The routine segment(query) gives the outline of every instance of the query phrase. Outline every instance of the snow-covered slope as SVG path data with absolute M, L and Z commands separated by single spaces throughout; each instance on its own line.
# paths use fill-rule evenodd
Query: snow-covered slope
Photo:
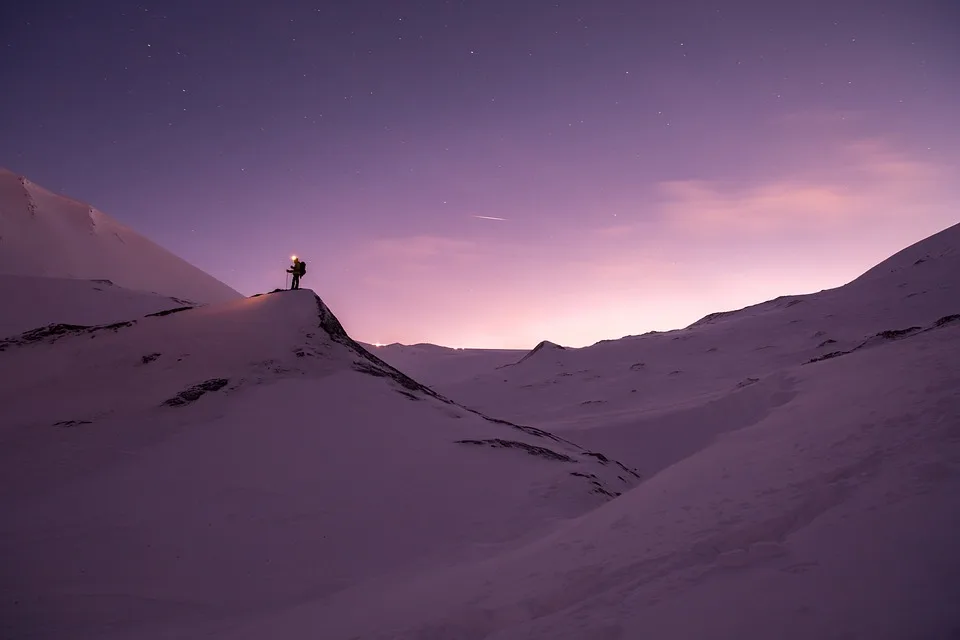
M 17 595 L 2 602 L 3 637 L 161 637 L 196 637 L 201 629 L 223 629 L 300 601 L 320 599 L 367 581 L 486 556 L 515 545 L 602 504 L 635 484 L 636 477 L 620 464 L 546 433 L 482 416 L 446 400 L 377 359 L 348 337 L 337 320 L 312 292 L 301 289 L 184 310 L 101 327 L 49 326 L 0 342 L 0 512 L 0 555 L 4 558 L 0 592 Z
M 830 354 L 853 349 L 883 332 L 928 327 L 942 317 L 960 313 L 960 225 L 953 226 L 903 251 L 843 287 L 803 296 L 786 296 L 737 311 L 712 314 L 685 329 L 606 341 L 581 349 L 552 350 L 548 358 L 536 357 L 464 384 L 436 382 L 437 389 L 473 407 L 550 429 L 583 431 L 595 427 L 629 429 L 668 420 L 685 412 L 712 417 L 708 424 L 748 421 L 783 400 L 777 373 Z M 745 405 L 743 417 L 729 405 Z
M 243 297 L 231 288 L 90 206 L 53 193 L 5 169 L 0 168 L 0 274 L 79 279 L 83 280 L 108 279 L 120 287 L 188 299 L 198 303 L 220 302 Z
M 4 301 L 0 315 L 0 339 L 48 324 L 68 324 L 85 325 L 110 324 L 173 308 L 192 305 L 189 301 L 116 287 L 110 280 L 84 280 L 22 276 L 0 275 L 0 300 Z
M 430 568 L 400 583 L 364 583 L 327 598 L 298 604 L 215 637 L 248 640 L 266 637 L 307 637 L 320 627 L 322 637 L 372 640 L 453 638 L 476 640 L 690 639 L 849 638 L 880 640 L 953 638 L 960 627 L 960 499 L 960 325 L 957 321 L 921 334 L 794 370 L 780 381 L 794 396 L 787 405 L 665 469 L 622 496 L 525 545 L 457 566 Z M 720 416 L 706 412 L 696 417 L 707 422 Z M 698 429 L 696 421 L 671 426 Z

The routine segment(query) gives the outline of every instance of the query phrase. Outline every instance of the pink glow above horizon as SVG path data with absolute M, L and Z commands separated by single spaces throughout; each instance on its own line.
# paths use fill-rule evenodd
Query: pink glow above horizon
M 939 2 L 759 3 L 743 0 L 720 7 L 688 0 L 667 4 L 623 2 L 424 4 L 415 8 L 384 2 L 338 10 L 286 1 L 264 10 L 237 10 L 227 25 L 212 5 L 157 12 L 127 12 L 119 0 L 107 0 L 101 9 L 59 14 L 18 6 L 19 29 L 0 53 L 11 98 L 0 106 L 0 163 L 54 190 L 91 203 L 246 294 L 284 286 L 287 258 L 295 253 L 309 263 L 302 285 L 319 293 L 355 338 L 368 342 L 432 343 L 458 347 L 529 348 L 544 339 L 571 346 L 687 325 L 708 313 L 842 285 L 895 252 L 960 220 L 960 153 L 957 9 Z M 80 45 L 73 36 L 79 22 L 88 36 Z

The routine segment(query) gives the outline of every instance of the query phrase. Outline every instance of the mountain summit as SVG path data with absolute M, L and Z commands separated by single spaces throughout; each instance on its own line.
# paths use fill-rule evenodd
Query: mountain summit
M 0 274 L 91 280 L 96 279 L 109 280 L 121 287 L 189 299 L 197 303 L 223 302 L 243 297 L 233 289 L 89 205 L 51 192 L 8 170 L 0 168 Z

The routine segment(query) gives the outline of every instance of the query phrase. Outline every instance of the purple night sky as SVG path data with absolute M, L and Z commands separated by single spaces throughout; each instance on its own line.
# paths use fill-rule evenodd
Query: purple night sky
M 355 338 L 368 341 L 527 348 L 544 339 L 572 346 L 688 324 L 707 313 L 842 284 L 899 249 L 960 220 L 960 4 L 954 0 L 644 1 L 636 0 L 341 0 L 249 2 L 205 0 L 3 3 L 0 13 L 0 164 L 50 189 L 92 204 L 246 294 L 283 287 L 288 256 L 296 252 L 310 264 L 304 283 L 323 297 Z

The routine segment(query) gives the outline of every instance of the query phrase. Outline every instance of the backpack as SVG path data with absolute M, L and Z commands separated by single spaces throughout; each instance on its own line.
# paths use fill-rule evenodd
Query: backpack
M 306 262 L 304 261 L 300 261 L 299 266 L 299 275 L 301 276 L 305 275 L 306 271 Z

